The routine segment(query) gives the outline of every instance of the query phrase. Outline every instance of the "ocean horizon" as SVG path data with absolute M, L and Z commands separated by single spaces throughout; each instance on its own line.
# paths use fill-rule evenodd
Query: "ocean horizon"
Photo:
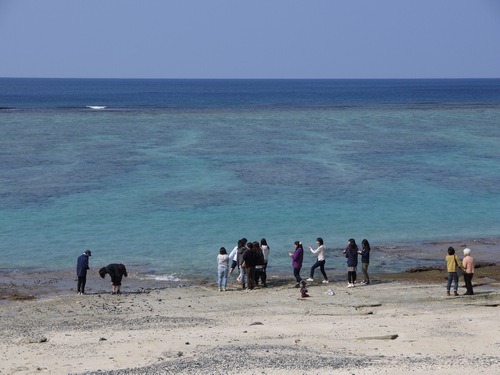
M 342 270 L 346 263 L 340 254 L 349 238 L 368 239 L 374 248 L 372 272 L 394 272 L 417 265 L 435 263 L 441 256 L 433 243 L 459 242 L 468 239 L 499 239 L 500 185 L 500 79 L 282 80 L 62 79 L 30 79 L 0 78 L 0 241 L 4 255 L 0 261 L 0 272 L 73 269 L 77 258 L 85 249 L 92 249 L 94 268 L 116 261 L 140 269 L 142 273 L 168 279 L 214 275 L 219 247 L 223 246 L 230 251 L 241 237 L 259 241 L 266 237 L 271 247 L 271 269 L 282 274 L 290 271 L 290 261 L 287 255 L 296 239 L 310 246 L 321 236 L 330 250 L 326 268 Z M 314 261 L 312 254 L 305 254 L 304 272 Z M 410 255 L 402 250 L 414 249 Z

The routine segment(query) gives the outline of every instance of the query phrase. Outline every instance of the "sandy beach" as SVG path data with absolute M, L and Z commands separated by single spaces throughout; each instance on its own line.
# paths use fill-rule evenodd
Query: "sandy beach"
M 310 297 L 302 299 L 289 278 L 271 277 L 269 287 L 243 292 L 232 282 L 227 292 L 218 292 L 214 284 L 181 286 L 156 289 L 149 285 L 126 288 L 124 294 L 116 296 L 95 288 L 83 296 L 65 293 L 29 296 L 16 293 L 16 281 L 2 282 L 0 350 L 2 354 L 0 374 L 332 374 L 399 374 L 403 373 L 468 374 L 473 373 L 496 374 L 500 371 L 499 266 L 477 268 L 474 282 L 476 295 L 472 296 L 447 297 L 445 291 L 445 273 L 441 271 L 375 275 L 373 284 L 347 289 L 345 280 L 337 279 L 329 284 L 314 283 L 308 286 Z M 125 284 L 138 286 L 138 280 L 128 278 Z M 466 292 L 461 281 L 460 294 Z

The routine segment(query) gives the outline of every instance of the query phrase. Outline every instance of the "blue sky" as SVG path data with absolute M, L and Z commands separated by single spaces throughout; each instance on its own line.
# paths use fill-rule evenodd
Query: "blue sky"
M 344 0 L 257 0 L 249 1 L 227 0 L 135 0 L 0 0 L 0 77 L 191 78 L 486 78 L 500 78 L 500 0 Z

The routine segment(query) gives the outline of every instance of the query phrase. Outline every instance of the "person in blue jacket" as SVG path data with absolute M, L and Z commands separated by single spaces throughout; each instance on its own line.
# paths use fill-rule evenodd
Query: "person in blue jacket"
M 81 295 L 85 293 L 86 278 L 87 274 L 87 270 L 90 269 L 89 264 L 89 258 L 91 255 L 91 250 L 86 250 L 83 254 L 78 257 L 76 271 L 78 279 L 77 288 L 77 293 Z

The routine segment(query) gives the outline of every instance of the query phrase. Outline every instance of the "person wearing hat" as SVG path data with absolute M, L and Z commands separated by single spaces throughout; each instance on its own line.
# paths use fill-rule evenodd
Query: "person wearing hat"
M 470 255 L 471 251 L 468 247 L 463 250 L 464 256 L 462 263 L 463 267 L 465 271 L 464 276 L 464 280 L 466 289 L 466 293 L 463 295 L 472 295 L 474 294 L 472 284 L 472 279 L 474 274 L 475 262 L 474 258 Z
M 77 291 L 80 295 L 85 293 L 86 278 L 87 274 L 87 270 L 90 269 L 89 264 L 89 257 L 91 256 L 91 252 L 90 250 L 86 250 L 83 254 L 78 257 L 76 270 L 78 279 L 77 287 Z

